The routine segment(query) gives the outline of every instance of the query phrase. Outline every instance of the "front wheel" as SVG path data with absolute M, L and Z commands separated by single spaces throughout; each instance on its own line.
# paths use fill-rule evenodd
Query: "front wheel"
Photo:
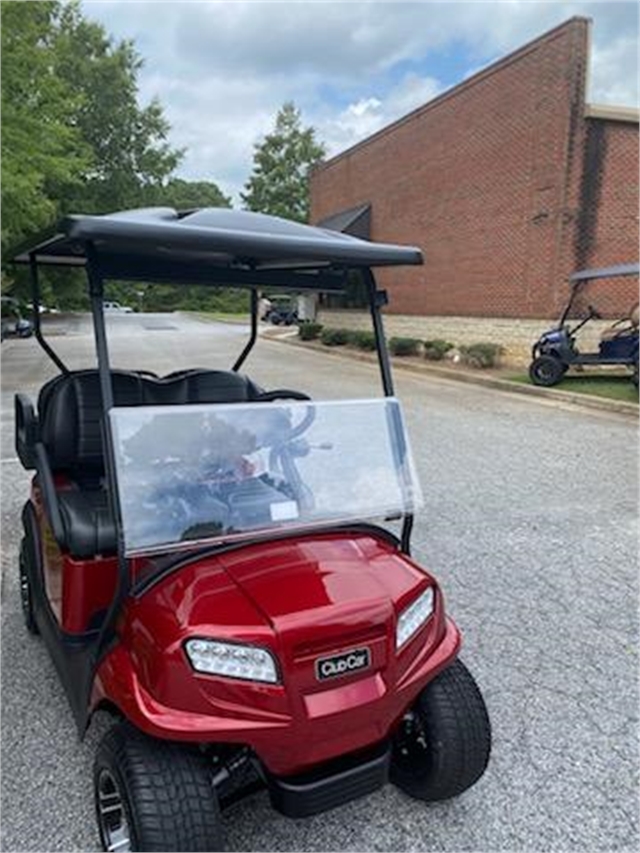
M 484 701 L 473 678 L 461 661 L 457 660 L 427 685 L 418 698 L 410 713 L 404 719 L 394 739 L 390 775 L 391 781 L 410 796 L 425 801 L 444 800 L 458 795 L 473 785 L 483 774 L 488 763 L 491 746 L 491 727 Z
M 529 376 L 534 385 L 549 387 L 558 383 L 562 378 L 565 372 L 564 365 L 559 359 L 553 356 L 543 355 L 536 358 L 531 364 L 529 370 Z
M 102 847 L 106 851 L 219 851 L 223 849 L 219 804 L 204 757 L 188 747 L 149 738 L 126 723 L 119 723 L 106 733 L 99 745 L 94 765 L 94 787 L 96 812 Z

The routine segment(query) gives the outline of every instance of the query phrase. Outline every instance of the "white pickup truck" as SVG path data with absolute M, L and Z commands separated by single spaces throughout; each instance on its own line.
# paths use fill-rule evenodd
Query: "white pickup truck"
M 113 301 L 105 301 L 103 304 L 103 308 L 105 312 L 120 313 L 131 313 L 134 311 L 131 307 L 123 305 L 117 302 Z

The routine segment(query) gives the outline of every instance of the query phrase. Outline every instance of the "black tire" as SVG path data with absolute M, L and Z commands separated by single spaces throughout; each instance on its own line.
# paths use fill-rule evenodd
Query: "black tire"
M 425 801 L 437 801 L 457 796 L 470 787 L 481 777 L 487 766 L 491 748 L 491 727 L 485 704 L 476 683 L 462 662 L 456 660 L 423 689 L 413 709 L 412 719 L 404 721 L 394 739 L 390 775 L 391 781 L 411 797 Z
M 195 749 L 147 737 L 127 723 L 118 723 L 106 733 L 99 745 L 94 764 L 94 786 L 96 813 L 103 850 L 113 849 L 139 851 L 221 851 L 223 847 L 219 804 L 206 760 Z M 128 834 L 129 846 L 122 841 Z
M 24 537 L 21 543 L 19 557 L 19 578 L 21 605 L 25 626 L 28 632 L 33 635 L 39 635 L 39 630 L 35 621 L 33 610 L 33 600 L 31 584 L 28 569 L 27 556 L 28 552 L 27 547 L 27 542 Z
M 536 358 L 531 364 L 529 370 L 529 376 L 534 385 L 549 387 L 557 384 L 562 378 L 565 372 L 563 363 L 556 357 L 547 355 L 543 355 Z

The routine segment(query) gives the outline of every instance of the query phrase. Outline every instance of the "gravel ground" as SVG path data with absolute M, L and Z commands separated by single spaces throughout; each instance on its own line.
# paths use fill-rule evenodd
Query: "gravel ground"
M 414 529 L 414 554 L 440 578 L 450 612 L 464 632 L 463 658 L 482 687 L 494 728 L 493 756 L 487 773 L 475 787 L 454 801 L 428 806 L 411 801 L 391 786 L 331 813 L 295 822 L 273 813 L 263 793 L 236 806 L 224 817 L 229 849 L 264 850 L 594 851 L 638 849 L 638 684 L 637 431 L 633 421 L 612 415 L 569 410 L 551 403 L 403 373 L 395 378 L 403 402 L 426 502 Z M 80 744 L 62 690 L 43 644 L 25 633 L 19 609 L 17 573 L 20 510 L 28 492 L 28 477 L 13 457 L 12 396 L 16 388 L 32 394 L 53 371 L 32 341 L 6 341 L 2 353 L 2 850 L 96 851 L 90 775 L 94 748 L 108 721 L 99 718 Z M 187 365 L 227 366 L 224 351 L 241 349 L 243 328 L 202 323 L 175 315 L 110 317 L 115 366 L 134 366 L 166 372 Z M 262 341 L 247 366 L 248 373 L 267 386 L 300 388 L 317 397 L 358 397 L 379 392 L 374 368 Z M 91 366 L 92 341 L 85 318 L 58 319 L 55 344 L 73 366 Z

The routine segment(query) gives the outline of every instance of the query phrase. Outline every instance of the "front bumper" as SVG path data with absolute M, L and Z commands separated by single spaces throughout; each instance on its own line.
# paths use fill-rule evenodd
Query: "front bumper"
M 423 688 L 456 657 L 461 643 L 460 633 L 452 620 L 445 618 L 442 638 L 416 657 L 397 683 L 387 686 L 380 672 L 331 691 L 323 712 L 306 714 L 302 717 L 228 705 L 219 714 L 195 712 L 166 706 L 157 701 L 143 686 L 124 646 L 116 646 L 102 663 L 95 681 L 91 704 L 93 709 L 104 699 L 117 703 L 122 713 L 137 727 L 148 734 L 162 739 L 203 743 L 235 743 L 249 746 L 273 776 L 298 774 L 341 756 L 366 749 L 387 739 L 398 722 Z
M 369 794 L 383 786 L 388 780 L 391 752 L 390 741 L 385 741 L 368 750 L 347 756 L 324 765 L 314 771 L 287 777 L 276 777 L 266 773 L 266 781 L 272 806 L 287 817 L 300 818 L 323 812 L 342 805 L 352 800 Z

